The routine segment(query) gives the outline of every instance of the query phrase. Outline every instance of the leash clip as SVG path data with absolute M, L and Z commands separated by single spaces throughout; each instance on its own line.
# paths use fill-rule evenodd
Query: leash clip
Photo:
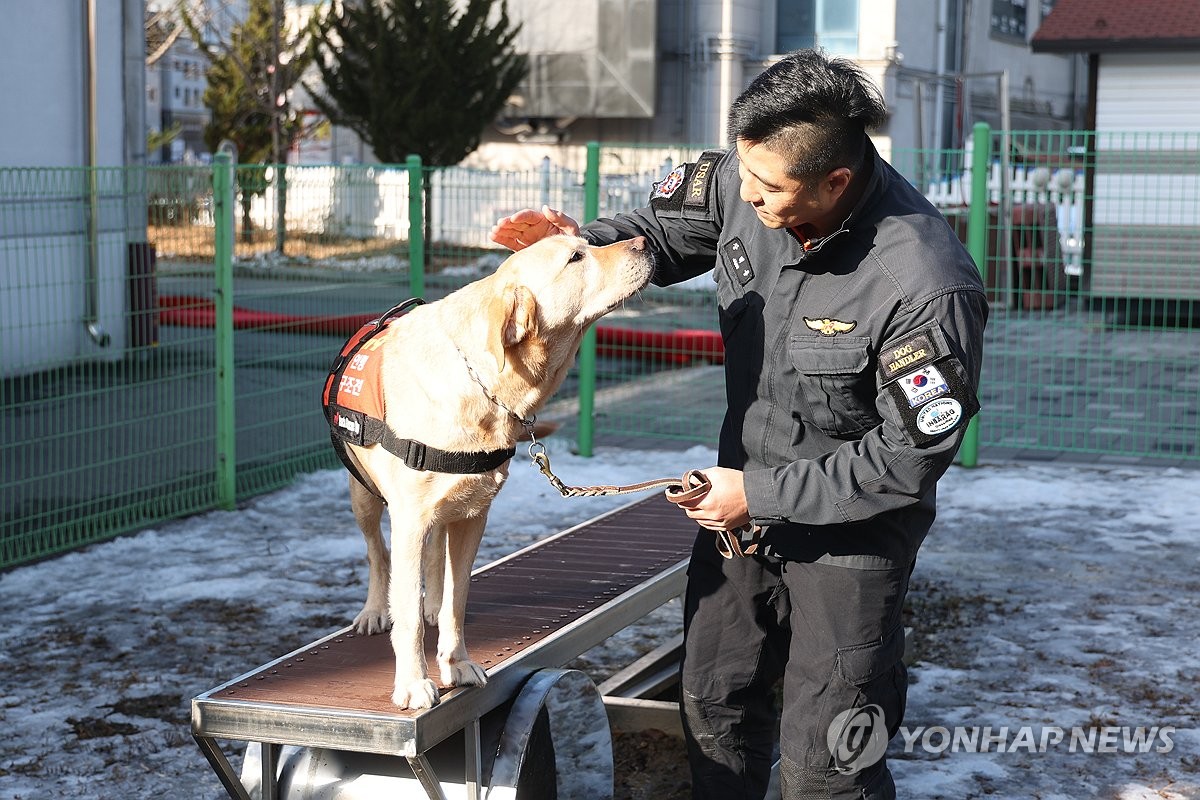
M 549 458 L 545 445 L 535 440 L 529 446 L 528 450 L 533 466 L 537 467 L 551 485 L 564 497 L 570 497 L 571 493 L 563 482 L 552 472 Z

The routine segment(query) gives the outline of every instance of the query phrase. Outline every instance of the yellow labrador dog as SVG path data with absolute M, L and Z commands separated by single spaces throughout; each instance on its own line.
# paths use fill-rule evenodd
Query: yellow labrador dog
M 648 284 L 653 262 L 642 238 L 596 248 L 581 238 L 557 234 L 512 254 L 493 274 L 465 286 L 442 299 L 415 308 L 389 322 L 386 330 L 349 356 L 331 383 L 341 388 L 340 398 L 363 388 L 354 368 L 377 358 L 387 444 L 370 444 L 360 429 L 380 429 L 379 420 L 365 419 L 335 405 L 329 416 L 335 434 L 342 433 L 351 468 L 350 493 L 354 515 L 366 539 L 369 574 L 367 601 L 352 625 L 361 633 L 380 633 L 390 627 L 396 662 L 393 702 L 399 707 L 426 708 L 438 703 L 437 687 L 427 674 L 423 643 L 423 622 L 438 625 L 437 666 L 444 685 L 484 685 L 485 671 L 469 659 L 462 634 L 469 578 L 491 503 L 505 481 L 514 446 L 537 412 L 561 384 L 573 362 L 586 327 Z M 385 501 L 391 520 L 391 560 L 380 529 Z

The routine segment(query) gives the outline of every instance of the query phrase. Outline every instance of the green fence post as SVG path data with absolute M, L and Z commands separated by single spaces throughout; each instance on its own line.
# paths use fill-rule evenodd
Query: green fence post
M 286 226 L 287 178 L 287 163 L 273 164 L 275 180 L 275 211 L 274 216 L 275 238 L 275 253 L 281 256 L 285 254 Z
M 588 458 L 593 455 L 594 439 L 594 407 L 596 384 L 596 356 L 597 342 L 594 324 L 586 331 L 579 350 L 579 391 L 578 453 Z M 599 216 L 599 142 L 587 142 L 586 151 L 586 167 L 584 181 L 584 206 L 583 221 L 588 223 Z
M 236 433 L 234 379 L 233 294 L 232 263 L 233 259 L 235 166 L 230 152 L 218 152 L 214 159 L 213 184 L 215 264 L 215 342 L 216 390 L 215 406 L 216 456 L 216 498 L 218 507 L 232 510 L 236 502 Z
M 409 184 L 409 250 L 410 292 L 413 297 L 424 299 L 425 291 L 425 264 L 423 171 L 421 157 L 414 154 L 408 156 L 406 162 Z
M 987 281 L 987 249 L 988 197 L 987 180 L 991 156 L 991 129 L 986 123 L 976 123 L 973 129 L 973 150 L 971 164 L 972 175 L 967 234 L 967 249 L 978 267 L 985 286 Z M 970 422 L 960 450 L 961 462 L 964 467 L 974 467 L 978 465 L 979 418 L 977 414 Z

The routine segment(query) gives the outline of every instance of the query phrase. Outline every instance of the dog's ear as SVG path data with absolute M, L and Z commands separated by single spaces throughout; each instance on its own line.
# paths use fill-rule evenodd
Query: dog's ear
M 536 333 L 537 323 L 537 304 L 532 292 L 525 287 L 515 286 L 508 288 L 494 299 L 489 310 L 490 326 L 488 334 L 488 350 L 495 358 L 498 371 L 502 371 L 506 362 L 505 350 L 525 340 L 531 334 Z
M 534 294 L 527 288 L 518 285 L 513 291 L 513 301 L 510 315 L 504 330 L 504 341 L 506 346 L 512 346 L 522 341 L 529 336 L 536 333 L 537 325 L 537 306 Z

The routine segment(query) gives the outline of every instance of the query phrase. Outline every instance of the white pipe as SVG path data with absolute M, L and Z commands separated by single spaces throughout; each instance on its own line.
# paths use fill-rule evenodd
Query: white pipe
M 96 0 L 84 0 L 83 5 L 85 20 L 84 53 L 85 89 L 85 162 L 88 192 L 86 259 L 85 277 L 87 284 L 84 321 L 86 330 L 97 345 L 107 348 L 111 338 L 99 322 L 99 251 L 98 247 L 99 215 L 96 169 L 97 153 L 97 68 L 96 45 Z
M 721 30 L 717 54 L 720 62 L 719 73 L 719 100 L 717 145 L 722 147 L 727 144 L 728 128 L 728 113 L 734 99 L 733 72 L 735 53 L 733 38 L 733 0 L 722 0 L 721 13 Z
M 938 76 L 935 94 L 934 109 L 933 140 L 930 148 L 936 150 L 943 148 L 945 105 L 945 77 L 947 69 L 946 53 L 949 21 L 949 0 L 938 0 L 936 43 L 936 62 L 935 70 Z

